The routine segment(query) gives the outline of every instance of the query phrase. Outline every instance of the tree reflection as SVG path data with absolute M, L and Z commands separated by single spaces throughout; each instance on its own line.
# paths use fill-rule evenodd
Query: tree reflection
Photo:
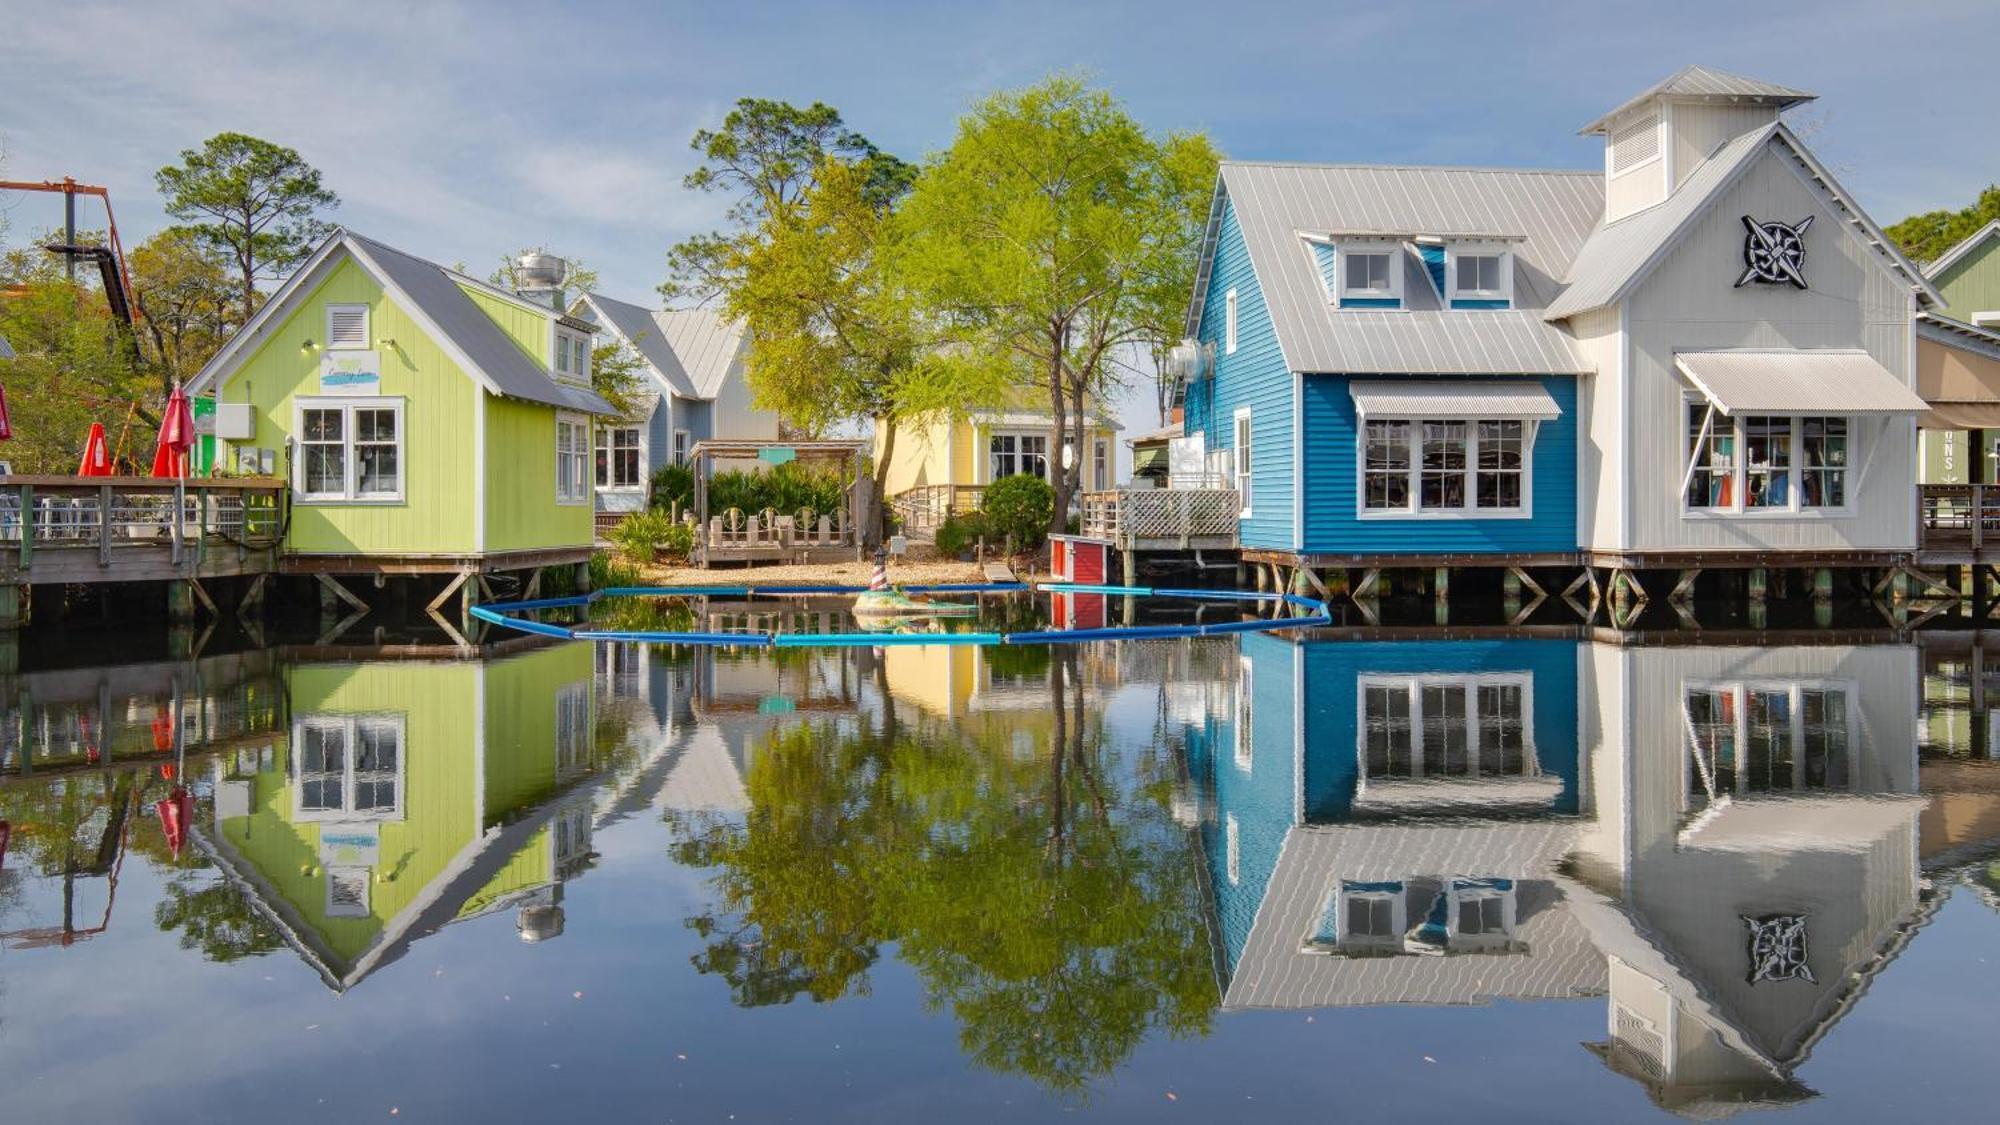
M 1168 817 L 1163 786 L 1145 783 L 1141 763 L 1113 761 L 1099 719 L 1086 713 L 1074 654 L 1058 654 L 1047 666 L 1050 708 L 987 723 L 902 722 L 886 689 L 874 724 L 805 723 L 778 732 L 756 757 L 745 780 L 752 807 L 742 822 L 670 815 L 680 862 L 715 868 L 716 906 L 689 922 L 709 941 L 696 966 L 727 979 L 739 1005 L 863 995 L 881 943 L 893 941 L 927 988 L 929 1003 L 958 1017 L 962 1049 L 982 1066 L 1027 1075 L 1059 1091 L 1078 1091 L 1122 1062 L 1148 1033 L 1203 1034 L 1218 999 L 1191 841 Z M 1016 736 L 1025 728 L 1046 736 L 1030 747 Z

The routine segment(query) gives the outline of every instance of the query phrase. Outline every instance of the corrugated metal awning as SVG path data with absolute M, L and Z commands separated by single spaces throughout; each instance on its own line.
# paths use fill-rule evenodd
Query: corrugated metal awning
M 1349 385 L 1358 416 L 1364 419 L 1429 418 L 1550 420 L 1561 416 L 1561 409 L 1541 384 L 1529 382 L 1493 383 L 1429 382 L 1357 382 Z
M 1832 350 L 1743 349 L 1737 350 L 1677 353 L 1677 366 L 1724 415 L 1808 413 L 1839 415 L 1881 415 L 1918 414 L 1928 410 L 1928 403 L 1863 350 Z

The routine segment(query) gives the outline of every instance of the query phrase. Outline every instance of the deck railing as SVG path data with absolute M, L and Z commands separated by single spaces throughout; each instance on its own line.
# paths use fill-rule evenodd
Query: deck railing
M 19 569 L 29 569 L 38 550 L 95 550 L 107 567 L 125 550 L 168 548 L 175 563 L 188 551 L 199 552 L 206 544 L 227 543 L 259 549 L 275 546 L 283 534 L 286 482 L 270 478 L 175 480 L 130 477 L 0 476 L 0 549 L 17 555 Z
M 962 516 L 978 511 L 983 499 L 984 485 L 939 484 L 914 487 L 898 494 L 892 501 L 892 509 L 899 518 L 903 535 L 913 540 L 923 542 L 933 541 L 938 527 L 950 516 Z
M 1241 506 L 1236 490 L 1212 488 L 1171 488 L 1167 489 L 1128 489 L 1088 492 L 1082 495 L 1080 531 L 1086 537 L 1111 541 L 1122 546 L 1158 545 L 1201 546 L 1224 540 L 1234 543 Z
M 1990 545 L 2000 549 L 2000 485 L 1960 485 L 1926 484 L 1919 486 L 1920 528 L 1920 548 L 1926 550 L 1981 550 Z

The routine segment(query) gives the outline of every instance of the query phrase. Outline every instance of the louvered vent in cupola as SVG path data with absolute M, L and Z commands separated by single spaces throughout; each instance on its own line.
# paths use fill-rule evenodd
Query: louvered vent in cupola
M 363 305 L 334 305 L 327 308 L 327 348 L 332 349 L 365 349 L 369 347 L 368 308 Z
M 1660 152 L 1659 119 L 1657 115 L 1649 113 L 1614 132 L 1611 141 L 1611 170 L 1614 175 L 1635 167 L 1658 156 Z

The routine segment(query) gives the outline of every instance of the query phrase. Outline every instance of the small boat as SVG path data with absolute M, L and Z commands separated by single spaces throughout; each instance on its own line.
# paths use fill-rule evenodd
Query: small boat
M 911 595 L 895 588 L 864 591 L 856 596 L 851 610 L 857 617 L 898 618 L 965 616 L 977 614 L 980 607 L 972 604 L 937 602 L 920 595 Z

